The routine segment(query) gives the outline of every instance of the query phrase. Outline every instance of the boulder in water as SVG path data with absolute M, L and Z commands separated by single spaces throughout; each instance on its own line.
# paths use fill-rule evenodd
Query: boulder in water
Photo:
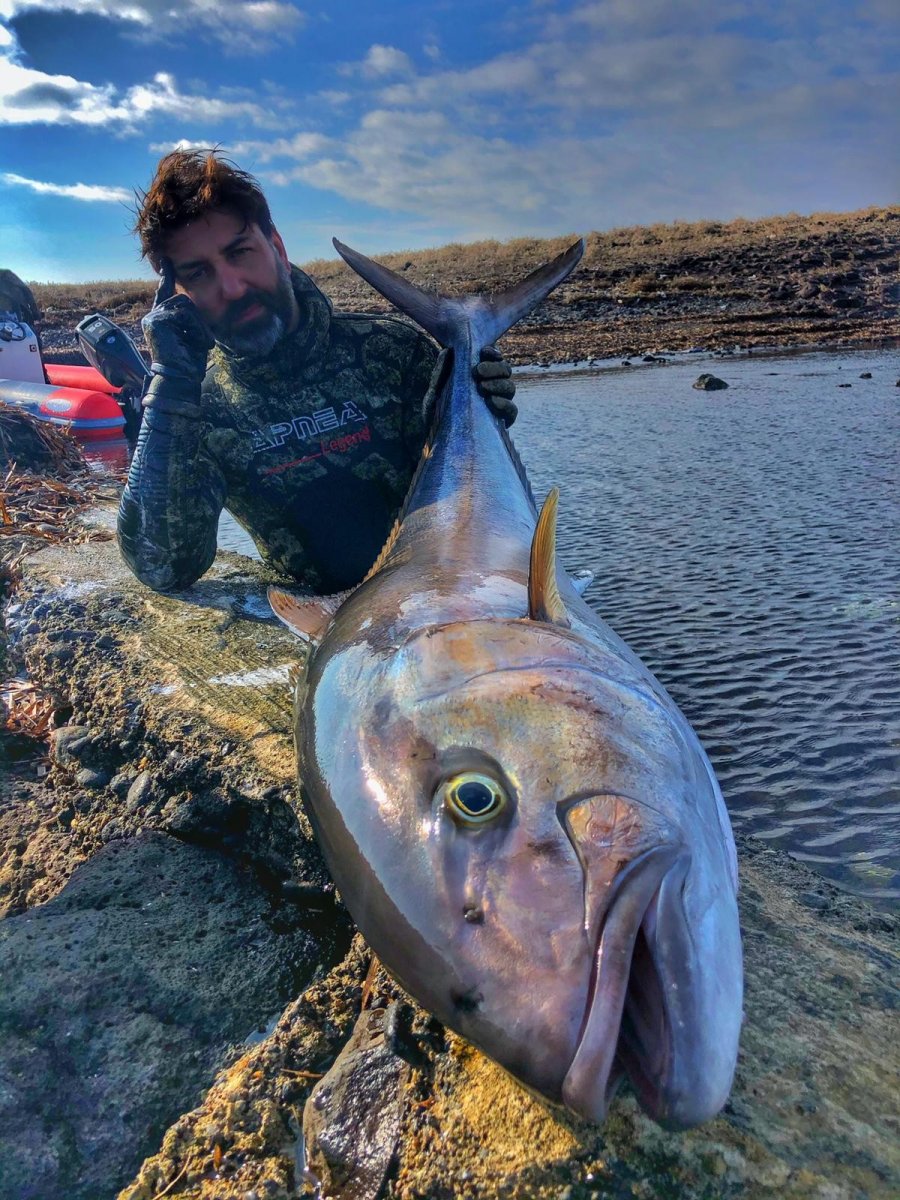
M 709 391 L 716 390 L 722 390 L 728 388 L 728 383 L 710 373 L 702 373 L 692 386 L 696 389 Z

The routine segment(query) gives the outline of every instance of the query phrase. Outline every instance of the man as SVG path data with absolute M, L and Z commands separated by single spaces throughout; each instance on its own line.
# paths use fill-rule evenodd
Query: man
M 144 255 L 163 277 L 153 310 L 143 322 L 154 374 L 144 401 L 144 417 L 119 513 L 119 543 L 126 562 L 141 580 L 160 592 L 187 587 L 205 573 L 215 557 L 218 520 L 224 506 L 247 529 L 268 563 L 316 593 L 338 591 L 359 583 L 377 557 L 399 511 L 426 440 L 443 356 L 424 334 L 398 319 L 337 313 L 308 276 L 291 265 L 257 181 L 211 151 L 176 151 L 164 157 L 140 206 L 136 227 Z M 508 425 L 516 416 L 509 368 L 490 347 L 474 371 L 487 402 Z
M 40 311 L 31 290 L 11 269 L 0 269 L 0 313 L 13 313 L 20 320 L 33 328 L 40 319 Z

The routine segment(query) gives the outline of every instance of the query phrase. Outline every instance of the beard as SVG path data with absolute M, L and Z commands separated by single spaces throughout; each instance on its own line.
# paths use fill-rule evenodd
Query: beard
M 257 290 L 248 292 L 228 308 L 221 318 L 210 326 L 216 341 L 235 354 L 242 356 L 263 356 L 269 353 L 283 336 L 290 325 L 295 304 L 290 271 L 280 257 L 276 257 L 277 281 L 273 293 Z M 264 309 L 261 315 L 249 321 L 238 323 L 241 316 L 256 305 Z

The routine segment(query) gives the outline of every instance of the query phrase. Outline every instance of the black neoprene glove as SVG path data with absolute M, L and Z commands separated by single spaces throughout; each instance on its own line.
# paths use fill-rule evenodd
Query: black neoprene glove
M 512 402 L 515 391 L 515 385 L 511 377 L 511 369 L 495 346 L 484 346 L 480 353 L 480 361 L 475 365 L 473 372 L 478 389 L 493 413 L 509 428 L 515 420 L 518 412 L 516 405 Z
M 193 302 L 184 294 L 174 294 L 174 279 L 170 263 L 164 259 L 163 276 L 155 297 L 154 306 L 142 322 L 145 339 L 151 352 L 151 368 L 153 375 L 143 404 L 161 412 L 187 416 L 199 416 L 200 385 L 206 372 L 207 356 L 215 341 Z

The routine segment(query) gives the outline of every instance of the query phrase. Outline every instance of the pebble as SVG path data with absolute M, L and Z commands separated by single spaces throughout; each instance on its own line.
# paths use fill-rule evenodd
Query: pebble
M 142 771 L 134 780 L 128 790 L 126 797 L 126 810 L 133 812 L 144 806 L 150 792 L 154 778 L 150 771 Z
M 74 653 L 70 647 L 63 645 L 51 646 L 47 651 L 46 658 L 57 664 L 66 664 L 71 662 L 74 658 Z
M 100 833 L 100 840 L 105 844 L 124 836 L 125 832 L 124 825 L 120 818 L 113 817 L 103 827 Z
M 78 758 L 80 752 L 87 746 L 89 730 L 85 726 L 73 724 L 59 727 L 51 733 L 51 747 L 54 758 L 60 763 L 70 763 Z
M 97 770 L 89 768 L 83 768 L 76 773 L 76 782 L 83 787 L 94 789 L 105 787 L 109 781 L 109 772 L 104 770 Z
M 110 789 L 117 795 L 121 797 L 125 796 L 134 781 L 135 777 L 131 772 L 126 772 L 115 775 L 110 782 Z

